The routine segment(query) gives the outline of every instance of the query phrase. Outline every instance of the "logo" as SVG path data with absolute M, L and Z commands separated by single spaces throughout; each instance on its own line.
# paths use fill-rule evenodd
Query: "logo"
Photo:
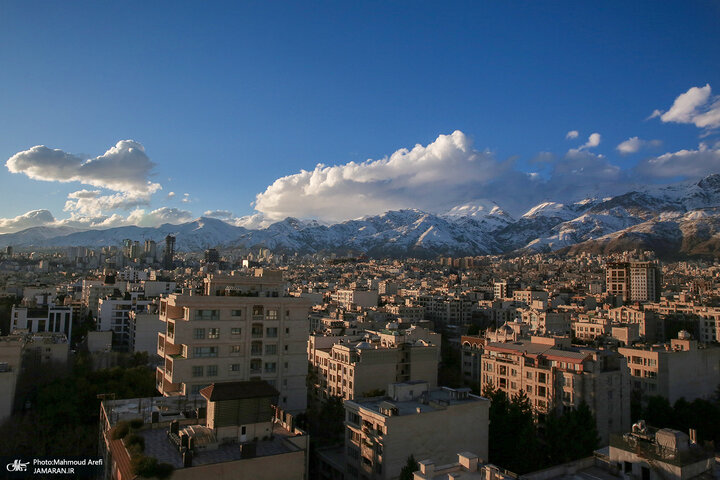
M 17 459 L 12 463 L 8 463 L 6 467 L 7 471 L 12 472 L 23 472 L 27 471 L 28 462 L 23 463 L 21 460 Z

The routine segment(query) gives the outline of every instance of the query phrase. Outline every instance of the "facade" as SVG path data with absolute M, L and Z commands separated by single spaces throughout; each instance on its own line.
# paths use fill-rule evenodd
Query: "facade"
M 355 399 L 375 392 L 384 391 L 390 383 L 424 380 L 433 388 L 437 385 L 437 375 L 440 352 L 440 335 L 425 328 L 414 326 L 404 330 L 396 330 L 369 331 L 362 338 L 352 337 L 340 337 L 312 336 L 308 343 L 308 360 L 313 368 L 317 380 L 315 386 L 318 394 L 323 397 L 338 396 L 344 399 Z M 326 348 L 318 348 L 321 344 Z
M 488 455 L 489 400 L 469 393 L 469 389 L 452 389 L 445 387 L 429 390 L 426 382 L 407 382 L 388 386 L 388 396 L 362 401 L 345 400 L 346 422 L 345 457 L 346 461 L 345 480 L 361 478 L 374 479 L 392 479 L 397 477 L 411 454 L 418 458 L 431 458 L 439 464 L 451 463 L 457 460 L 457 451 L 477 451 L 479 457 L 485 459 Z
M 121 298 L 117 298 L 110 297 L 98 300 L 98 305 L 96 327 L 98 331 L 113 331 L 113 348 L 124 351 L 132 351 L 132 335 L 129 316 L 130 312 L 147 310 L 148 305 L 152 304 L 153 300 L 147 300 L 141 292 L 130 292 Z
M 146 352 L 150 355 L 155 355 L 157 352 L 157 344 L 158 334 L 165 331 L 165 324 L 160 321 L 156 304 L 147 305 L 148 310 L 137 310 L 128 312 L 129 347 L 129 351 L 134 352 Z
M 350 308 L 354 306 L 358 306 L 367 308 L 377 306 L 378 304 L 378 293 L 373 291 L 353 289 L 339 289 L 332 293 L 331 297 L 333 301 L 346 308 Z
M 661 290 L 661 271 L 659 265 L 655 262 L 634 262 L 611 262 L 606 265 L 606 287 L 607 293 L 621 297 L 623 301 L 636 302 L 654 302 L 659 301 Z
M 708 398 L 714 393 L 720 380 L 720 346 L 712 345 L 703 345 L 689 338 L 688 332 L 681 332 L 678 339 L 674 339 L 668 344 L 653 346 L 638 346 L 621 348 L 617 351 L 626 358 L 631 377 L 632 387 L 646 395 L 661 395 L 673 403 L 683 396 L 688 402 L 698 398 Z
M 541 416 L 551 411 L 577 407 L 585 401 L 596 418 L 598 431 L 602 441 L 607 442 L 611 433 L 627 431 L 630 424 L 630 390 L 629 377 L 625 358 L 612 351 L 570 347 L 569 338 L 532 337 L 532 339 L 505 343 L 489 342 L 485 345 L 482 357 L 482 386 L 489 385 L 504 391 L 510 398 L 522 391 L 526 393 L 535 412 Z
M 212 276 L 206 278 L 206 292 L 233 293 L 225 295 L 170 295 L 160 301 L 159 319 L 165 324 L 164 332 L 158 334 L 157 354 L 164 358 L 164 364 L 157 369 L 157 389 L 164 395 L 182 395 L 193 394 L 213 382 L 252 380 L 265 380 L 280 391 L 279 405 L 283 410 L 296 412 L 306 409 L 306 388 L 307 362 L 306 349 L 308 325 L 307 316 L 311 303 L 303 299 L 281 295 L 284 283 L 276 280 L 272 281 L 262 274 L 254 277 L 236 277 L 232 285 L 228 285 L 225 278 L 221 279 L 224 287 L 218 286 Z
M 53 333 L 62 333 L 70 338 L 72 334 L 72 326 L 73 320 L 72 307 L 49 305 L 41 307 L 17 307 L 13 306 L 11 312 L 11 323 L 10 330 L 26 330 L 32 333 L 40 333 L 44 332 Z

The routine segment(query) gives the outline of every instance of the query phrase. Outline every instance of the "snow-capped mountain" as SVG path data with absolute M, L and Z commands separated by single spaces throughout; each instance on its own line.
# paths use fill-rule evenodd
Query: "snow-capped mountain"
M 213 247 L 266 247 L 276 251 L 308 253 L 320 252 L 363 253 L 373 256 L 409 256 L 432 257 L 440 254 L 459 255 L 475 255 L 505 253 L 516 251 L 554 251 L 566 248 L 570 251 L 610 251 L 638 247 L 655 249 L 667 255 L 680 253 L 717 255 L 720 251 L 720 173 L 697 181 L 662 187 L 648 187 L 613 197 L 586 199 L 572 203 L 544 202 L 530 209 L 518 219 L 513 218 L 492 201 L 481 199 L 458 205 L 439 215 L 414 209 L 399 210 L 330 225 L 289 218 L 262 228 L 254 229 L 231 225 L 218 219 L 202 217 L 181 225 L 165 224 L 155 228 L 130 226 L 101 230 L 78 231 L 70 227 L 37 227 L 10 234 L 0 235 L 0 246 L 31 247 L 85 246 L 96 247 L 122 244 L 123 239 L 163 241 L 166 235 L 175 235 L 177 250 L 195 251 Z

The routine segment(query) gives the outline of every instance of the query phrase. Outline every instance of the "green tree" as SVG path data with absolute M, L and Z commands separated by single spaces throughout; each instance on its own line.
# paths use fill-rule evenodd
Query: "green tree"
M 413 480 L 413 473 L 419 469 L 419 465 L 412 454 L 407 458 L 406 464 L 401 470 L 399 477 L 399 480 Z

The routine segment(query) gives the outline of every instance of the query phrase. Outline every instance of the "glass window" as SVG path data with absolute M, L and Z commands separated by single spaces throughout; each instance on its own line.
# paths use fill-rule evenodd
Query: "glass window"
M 271 320 L 277 320 L 278 318 L 278 310 L 274 309 L 268 309 L 266 313 L 266 319 Z
M 195 347 L 193 351 L 193 356 L 198 358 L 207 357 L 218 357 L 218 347 L 212 346 L 206 347 Z
M 193 338 L 196 339 L 205 339 L 205 329 L 203 328 L 195 328 L 193 332 Z
M 276 363 L 274 362 L 266 362 L 265 365 L 265 373 L 275 373 L 276 371 Z
M 276 345 L 268 344 L 270 345 L 265 345 L 265 354 L 268 355 L 273 355 L 277 354 L 277 345 Z
M 215 339 L 219 338 L 219 334 L 220 330 L 219 328 L 211 328 L 209 329 L 208 330 L 208 338 L 211 339 Z
M 264 307 L 261 305 L 254 305 L 253 308 L 253 316 L 263 316 L 264 314 Z
M 241 328 L 239 327 L 235 327 L 231 328 L 231 335 L 241 335 Z
M 241 369 L 241 364 L 237 363 L 239 364 L 231 364 L 230 367 L 230 371 L 233 372 L 239 372 Z
M 278 328 L 274 327 L 270 327 L 266 328 L 266 336 L 270 338 L 276 338 L 278 335 Z
M 251 355 L 262 355 L 262 342 L 256 341 L 251 343 Z
M 206 371 L 206 375 L 209 376 L 217 376 L 218 372 L 218 366 L 216 365 L 208 365 Z
M 192 369 L 192 376 L 195 377 L 201 377 L 204 375 L 203 370 L 204 372 L 204 367 L 202 366 L 193 366 Z
M 237 317 L 242 316 L 242 310 L 232 310 L 231 315 Z
M 251 334 L 253 338 L 262 338 L 263 334 L 263 328 L 262 324 L 253 324 L 251 328 L 252 328 Z
M 219 320 L 219 310 L 196 310 L 195 320 Z
M 232 345 L 231 348 L 231 354 L 237 354 L 241 353 L 242 349 L 242 346 L 240 345 Z

